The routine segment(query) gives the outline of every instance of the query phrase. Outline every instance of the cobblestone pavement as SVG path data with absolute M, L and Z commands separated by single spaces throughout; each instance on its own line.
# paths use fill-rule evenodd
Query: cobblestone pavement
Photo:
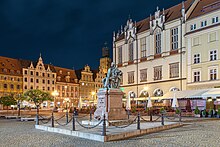
M 184 127 L 174 129 L 152 134 L 126 140 L 103 143 L 74 137 L 73 137 L 60 134 L 56 134 L 37 130 L 34 127 L 34 122 L 21 122 L 14 120 L 10 120 L 0 119 L 0 147 L 24 147 L 28 146 L 33 147 L 96 147 L 107 146 L 111 147 L 113 146 L 126 147 L 144 147 L 148 146 L 155 147 L 153 146 L 160 147 L 164 146 L 171 147 L 176 147 L 180 146 L 187 147 L 220 147 L 220 142 L 219 140 L 220 136 L 220 121 L 209 121 L 192 123 L 184 126 Z

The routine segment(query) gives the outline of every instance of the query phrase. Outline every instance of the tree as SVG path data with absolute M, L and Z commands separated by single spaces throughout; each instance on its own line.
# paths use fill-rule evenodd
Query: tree
M 52 101 L 53 99 L 53 97 L 49 94 L 51 93 L 46 92 L 36 89 L 34 90 L 30 90 L 24 93 L 24 97 L 25 95 L 26 100 L 33 102 L 34 102 L 35 106 L 37 107 L 36 120 L 36 124 L 39 125 L 38 119 L 39 115 L 39 106 L 45 101 Z
M 9 96 L 4 96 L 0 98 L 0 104 L 4 105 L 2 106 L 7 106 L 7 115 L 8 113 L 8 106 L 15 105 L 17 103 L 13 96 L 11 95 L 7 95 Z
M 26 98 L 24 95 L 19 93 L 20 94 L 13 94 L 14 99 L 17 101 L 18 115 L 19 117 L 20 115 L 20 106 L 21 104 Z

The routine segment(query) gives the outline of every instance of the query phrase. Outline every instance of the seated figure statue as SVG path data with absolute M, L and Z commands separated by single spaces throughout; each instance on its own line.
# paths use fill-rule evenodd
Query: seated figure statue
M 113 61 L 111 64 L 111 66 L 108 70 L 108 72 L 106 78 L 105 77 L 102 81 L 103 83 L 103 87 L 106 88 L 119 88 L 122 75 L 121 69 L 120 71 L 115 65 Z

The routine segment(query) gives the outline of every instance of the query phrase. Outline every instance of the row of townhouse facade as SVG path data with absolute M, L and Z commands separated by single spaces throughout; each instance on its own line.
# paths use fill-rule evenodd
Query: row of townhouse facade
M 42 105 L 42 107 L 48 108 L 56 106 L 57 107 L 77 107 L 79 102 L 80 96 L 87 106 L 94 102 L 94 96 L 92 93 L 96 94 L 97 90 L 102 87 L 102 78 L 104 78 L 106 74 L 107 69 L 104 69 L 109 67 L 111 60 L 108 55 L 104 56 L 100 59 L 100 65 L 98 70 L 90 70 L 90 68 L 87 64 L 82 70 L 76 70 L 65 68 L 60 67 L 49 64 L 44 64 L 41 54 L 39 58 L 36 62 L 30 60 L 16 59 L 5 57 L 0 56 L 0 97 L 11 94 L 21 94 L 29 90 L 34 89 L 39 89 L 48 92 L 54 96 L 54 102 L 49 102 L 45 101 Z M 24 105 L 32 105 L 26 102 L 25 102 Z M 0 104 L 0 109 L 4 108 Z M 109 48 L 104 47 L 106 51 Z M 77 76 L 81 74 L 83 76 Z
M 145 92 L 145 95 L 157 98 L 162 98 L 167 93 L 171 91 L 179 91 L 205 89 L 212 88 L 216 88 L 220 86 L 219 66 L 220 44 L 219 38 L 220 32 L 220 23 L 219 19 L 220 15 L 220 0 L 188 0 L 165 10 L 161 10 L 157 7 L 155 14 L 143 20 L 136 22 L 129 18 L 125 26 L 120 28 L 122 29 L 113 35 L 113 60 L 117 65 L 119 69 L 123 71 L 123 76 L 121 86 L 127 98 L 128 97 L 140 98 Z

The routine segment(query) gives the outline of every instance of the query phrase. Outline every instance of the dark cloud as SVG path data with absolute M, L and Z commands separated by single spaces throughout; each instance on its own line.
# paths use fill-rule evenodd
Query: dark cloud
M 99 63 L 99 59 L 101 56 L 101 50 L 102 46 L 105 41 L 109 41 L 109 46 L 111 49 L 112 41 L 112 35 L 113 31 L 117 31 L 121 25 L 124 25 L 129 14 L 130 14 L 133 19 L 137 21 L 149 16 L 150 13 L 154 13 L 157 5 L 161 8 L 167 8 L 182 1 L 158 0 L 151 1 L 145 0 L 121 0 L 123 1 L 115 0 L 84 0 L 80 1 L 70 0 L 0 0 L 0 55 L 5 56 L 35 60 L 38 58 L 40 51 L 44 58 L 45 62 L 51 62 L 56 65 L 71 68 L 74 66 L 76 68 L 81 68 L 86 64 L 90 64 L 93 68 L 97 68 Z

